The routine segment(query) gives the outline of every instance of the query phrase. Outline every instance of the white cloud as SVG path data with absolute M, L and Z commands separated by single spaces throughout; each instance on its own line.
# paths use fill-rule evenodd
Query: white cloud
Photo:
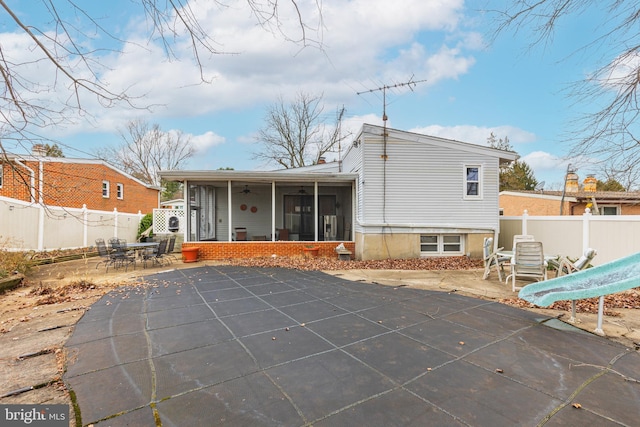
M 481 145 L 487 145 L 487 140 L 492 132 L 496 137 L 501 138 L 508 137 L 511 144 L 517 152 L 518 150 L 518 145 L 533 142 L 536 140 L 535 134 L 515 127 L 506 125 L 491 127 L 484 127 L 469 125 L 450 126 L 431 125 L 429 126 L 412 128 L 410 131 L 423 134 L 437 136 L 449 139 Z
M 111 92 L 128 91 L 137 110 L 124 103 L 105 106 L 92 94 L 80 96 L 86 112 L 84 118 L 76 117 L 73 123 L 55 129 L 57 136 L 99 131 L 112 133 L 135 116 L 159 123 L 166 117 L 196 117 L 223 111 L 236 111 L 273 102 L 281 93 L 284 97 L 303 90 L 323 94 L 327 105 L 349 105 L 358 102 L 357 91 L 370 89 L 372 81 L 389 83 L 404 81 L 414 75 L 416 79 L 428 78 L 428 82 L 415 90 L 423 90 L 445 79 L 455 79 L 468 72 L 475 62 L 472 53 L 483 45 L 479 34 L 462 31 L 464 0 L 405 0 L 400 4 L 382 0 L 334 0 L 322 3 L 322 20 L 315 13 L 316 2 L 300 2 L 309 38 L 322 41 L 322 49 L 310 47 L 300 50 L 300 46 L 283 39 L 277 28 L 272 34 L 259 26 L 243 2 L 224 8 L 214 2 L 190 2 L 189 6 L 199 18 L 204 30 L 217 42 L 220 51 L 239 54 L 201 56 L 204 76 L 211 84 L 200 83 L 200 70 L 191 57 L 192 50 L 185 36 L 173 49 L 178 60 L 167 60 L 163 47 L 156 41 L 149 43 L 146 20 L 132 14 L 130 23 L 118 22 L 119 38 L 129 41 L 120 50 L 96 51 L 95 62 L 103 65 L 100 78 Z M 281 2 L 280 20 L 287 35 L 294 40 L 299 31 L 296 12 L 287 2 Z M 13 34 L 18 40 L 9 46 L 3 41 L 3 52 L 10 57 L 26 51 L 24 44 L 30 45 L 27 37 Z M 45 87 L 54 83 L 55 72 L 38 72 L 36 79 Z M 56 94 L 56 98 L 74 99 L 71 93 Z M 0 38 L 5 40 L 8 33 L 2 33 Z
M 207 150 L 212 147 L 225 143 L 225 138 L 212 132 L 213 131 L 208 131 L 203 134 L 199 135 L 186 135 L 191 137 L 192 144 L 197 152 L 203 152 Z

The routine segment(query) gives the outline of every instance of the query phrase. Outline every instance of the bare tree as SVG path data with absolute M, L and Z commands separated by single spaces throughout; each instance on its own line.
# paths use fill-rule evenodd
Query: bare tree
M 5 154 L 5 144 L 10 142 L 17 146 L 47 141 L 46 132 L 42 132 L 43 128 L 67 124 L 89 115 L 84 106 L 87 99 L 96 99 L 106 108 L 121 105 L 137 108 L 145 108 L 144 101 L 131 95 L 127 90 L 118 90 L 102 79 L 107 70 L 101 55 L 117 53 L 113 50 L 132 42 L 120 39 L 101 24 L 101 17 L 92 15 L 89 8 L 85 9 L 82 4 L 73 0 L 59 1 L 45 0 L 29 5 L 35 11 L 26 17 L 5 0 L 0 0 L 0 13 L 5 15 L 5 28 L 11 24 L 28 37 L 30 44 L 23 49 L 29 55 L 22 61 L 8 55 L 8 45 L 14 41 L 10 38 L 0 41 L 0 80 L 3 84 L 0 94 L 0 155 Z M 141 11 L 147 18 L 149 41 L 159 41 L 168 59 L 175 60 L 179 55 L 173 50 L 187 42 L 191 47 L 192 59 L 201 69 L 201 81 L 205 81 L 202 59 L 223 52 L 203 26 L 200 17 L 189 1 L 176 1 L 138 0 Z M 289 40 L 304 46 L 316 43 L 309 35 L 312 28 L 303 19 L 298 0 L 283 2 L 276 0 L 246 0 L 246 6 L 265 30 L 280 34 Z M 286 32 L 280 18 L 289 11 L 297 18 L 297 31 Z M 47 28 L 28 21 L 45 16 L 41 22 L 49 22 Z M 229 0 L 216 0 L 216 6 L 227 7 L 234 3 Z M 321 3 L 317 2 L 317 19 L 321 22 Z M 52 85 L 47 82 L 50 76 L 56 76 Z M 34 76 L 35 69 L 45 78 Z
M 640 166 L 640 130 L 637 125 L 640 112 L 638 94 L 640 86 L 640 33 L 637 29 L 640 22 L 640 7 L 637 1 L 625 0 L 614 0 L 599 2 L 588 0 L 513 0 L 502 10 L 497 11 L 497 36 L 508 30 L 532 33 L 532 46 L 552 43 L 555 30 L 562 19 L 583 14 L 597 9 L 602 17 L 597 31 L 583 33 L 588 37 L 579 51 L 597 60 L 594 71 L 584 79 L 574 83 L 570 93 L 579 104 L 589 106 L 603 106 L 575 119 L 575 131 L 569 139 L 571 143 L 571 156 L 600 160 L 604 168 L 619 179 L 620 174 L 638 175 L 636 171 Z M 604 52 L 599 58 L 593 53 Z M 569 51 L 567 55 L 579 53 Z
M 194 155 L 195 150 L 191 142 L 191 138 L 186 136 L 181 132 L 163 132 L 158 124 L 151 125 L 143 120 L 132 120 L 122 129 L 118 129 L 123 142 L 119 146 L 102 149 L 97 153 L 100 158 L 118 167 L 125 172 L 148 184 L 158 186 L 162 184 L 158 176 L 158 171 L 180 169 Z
M 295 168 L 318 163 L 320 158 L 333 151 L 339 142 L 345 139 L 341 134 L 340 124 L 345 109 L 339 110 L 334 125 L 327 125 L 323 117 L 324 106 L 321 104 L 322 96 L 299 92 L 294 101 L 288 104 L 280 96 L 278 101 L 269 107 L 266 114 L 264 127 L 259 130 L 257 140 L 261 147 L 254 152 L 254 158 L 286 168 Z

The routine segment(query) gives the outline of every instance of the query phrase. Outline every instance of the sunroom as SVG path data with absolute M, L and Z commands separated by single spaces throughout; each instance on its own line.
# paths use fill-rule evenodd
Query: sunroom
M 184 186 L 185 210 L 184 244 L 189 247 L 191 242 L 198 242 L 205 254 L 222 249 L 203 247 L 203 243 L 217 244 L 222 242 L 247 243 L 290 243 L 279 247 L 269 245 L 268 250 L 256 250 L 259 246 L 252 245 L 246 256 L 265 255 L 269 252 L 276 255 L 291 255 L 299 246 L 290 242 L 314 243 L 325 242 L 321 246 L 334 248 L 339 242 L 353 242 L 352 232 L 354 219 L 356 174 L 334 173 L 320 173 L 240 171 L 164 171 L 159 174 L 163 179 L 182 182 Z M 247 250 L 246 244 L 244 248 L 233 245 L 232 252 Z

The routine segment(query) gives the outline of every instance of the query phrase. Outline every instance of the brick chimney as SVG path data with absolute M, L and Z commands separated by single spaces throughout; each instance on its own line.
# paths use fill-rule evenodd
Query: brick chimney
M 567 193 L 572 192 L 578 192 L 579 190 L 579 186 L 578 175 L 573 170 L 569 170 L 567 173 L 565 183 L 565 190 Z
M 597 183 L 597 179 L 595 178 L 593 174 L 591 174 L 587 176 L 583 182 L 583 190 L 586 192 L 596 192 Z
M 34 144 L 32 147 L 32 154 L 35 156 L 42 156 L 42 157 L 46 156 L 46 149 L 44 145 L 42 144 Z

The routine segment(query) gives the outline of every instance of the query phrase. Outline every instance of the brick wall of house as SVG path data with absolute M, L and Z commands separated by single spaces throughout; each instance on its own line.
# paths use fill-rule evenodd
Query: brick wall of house
M 560 204 L 559 200 L 555 199 L 535 197 L 526 195 L 521 196 L 505 194 L 501 194 L 499 204 L 504 216 L 521 216 L 526 208 L 528 214 L 534 216 L 553 216 L 560 215 Z M 609 206 L 618 206 L 620 215 L 640 215 L 640 204 L 622 204 L 613 202 L 608 204 L 606 201 L 598 201 L 598 207 Z M 563 215 L 580 215 L 584 214 L 587 207 L 587 202 L 570 202 L 564 201 Z
M 182 248 L 191 247 L 199 247 L 199 260 L 219 260 L 233 258 L 242 258 L 269 257 L 275 254 L 277 256 L 305 256 L 304 248 L 311 246 L 315 246 L 319 247 L 319 257 L 326 257 L 337 258 L 336 247 L 340 242 L 311 242 L 283 241 L 273 242 L 258 241 L 254 242 L 186 242 L 182 244 Z M 345 247 L 354 254 L 355 252 L 355 242 L 343 242 Z
M 521 196 L 502 194 L 499 197 L 499 205 L 504 216 L 518 216 L 522 215 L 526 209 L 529 215 L 538 216 L 560 215 L 560 202 L 556 199 L 537 197 Z M 564 201 L 563 215 L 571 215 L 570 210 L 570 202 Z M 574 208 L 574 214 L 582 214 L 585 210 L 579 211 Z
M 103 164 L 44 161 L 43 166 L 43 200 L 46 205 L 74 208 L 81 208 L 85 203 L 88 209 L 110 211 L 117 207 L 119 212 L 134 213 L 138 212 L 149 213 L 158 206 L 158 190 L 151 189 Z M 3 181 L 0 195 L 29 202 L 31 198 L 31 179 L 30 172 L 19 165 L 9 165 L 5 163 L 3 167 Z M 39 161 L 23 161 L 23 163 L 35 172 L 36 200 L 38 200 L 37 190 L 39 183 Z M 103 181 L 109 181 L 109 198 L 104 198 L 102 192 Z M 123 190 L 123 196 L 120 200 L 117 196 L 117 184 L 122 184 Z

